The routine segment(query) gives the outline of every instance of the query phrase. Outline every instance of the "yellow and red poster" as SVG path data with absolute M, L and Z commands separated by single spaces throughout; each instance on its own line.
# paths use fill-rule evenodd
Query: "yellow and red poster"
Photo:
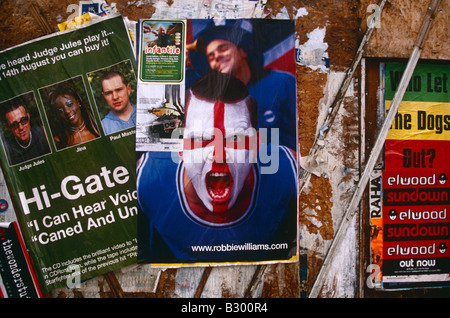
M 450 285 L 450 206 L 449 202 L 450 188 L 450 167 L 449 163 L 450 145 L 450 111 L 448 78 L 450 69 L 448 65 L 420 64 L 417 65 L 385 143 L 384 169 L 382 174 L 383 248 L 382 260 L 383 288 L 389 288 Z M 386 63 L 385 68 L 385 108 L 387 113 L 400 80 L 405 65 L 400 63 Z

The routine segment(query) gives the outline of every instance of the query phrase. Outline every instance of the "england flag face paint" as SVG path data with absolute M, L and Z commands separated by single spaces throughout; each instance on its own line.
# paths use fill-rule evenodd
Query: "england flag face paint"
M 233 206 L 240 192 L 249 173 L 256 149 L 252 145 L 256 135 L 256 131 L 252 126 L 246 99 L 234 103 L 212 102 L 199 99 L 192 95 L 190 100 L 186 117 L 186 127 L 184 131 L 184 142 L 183 159 L 186 171 L 199 197 L 207 209 L 216 213 L 223 213 Z

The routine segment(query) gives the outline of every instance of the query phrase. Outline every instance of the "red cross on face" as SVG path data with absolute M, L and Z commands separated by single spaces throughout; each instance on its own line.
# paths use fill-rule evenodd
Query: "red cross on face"
M 219 213 L 227 211 L 235 201 L 249 172 L 251 165 L 251 150 L 256 151 L 255 143 L 256 131 L 252 126 L 246 100 L 242 100 L 235 103 L 212 102 L 198 99 L 193 95 L 187 108 L 183 158 L 187 172 L 199 197 L 210 211 Z

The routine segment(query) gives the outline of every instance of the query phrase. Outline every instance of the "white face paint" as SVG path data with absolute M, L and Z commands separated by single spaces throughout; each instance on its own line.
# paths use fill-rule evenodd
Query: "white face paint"
M 250 115 L 245 100 L 240 101 L 233 104 L 215 103 L 198 99 L 192 94 L 186 117 L 186 127 L 184 131 L 184 142 L 183 159 L 186 171 L 198 195 L 208 210 L 219 213 L 225 212 L 232 207 L 242 189 L 251 167 L 251 140 L 255 140 L 256 130 L 251 126 Z

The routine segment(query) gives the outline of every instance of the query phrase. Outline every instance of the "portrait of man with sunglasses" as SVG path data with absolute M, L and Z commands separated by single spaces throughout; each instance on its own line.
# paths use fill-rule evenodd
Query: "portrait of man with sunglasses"
M 10 134 L 5 134 L 4 142 L 5 150 L 7 154 L 10 165 L 15 165 L 44 155 L 50 152 L 48 142 L 44 131 L 42 127 L 38 125 L 32 125 L 30 114 L 25 107 L 23 102 L 16 100 L 2 106 L 3 110 L 3 123 L 6 130 L 10 132 Z

